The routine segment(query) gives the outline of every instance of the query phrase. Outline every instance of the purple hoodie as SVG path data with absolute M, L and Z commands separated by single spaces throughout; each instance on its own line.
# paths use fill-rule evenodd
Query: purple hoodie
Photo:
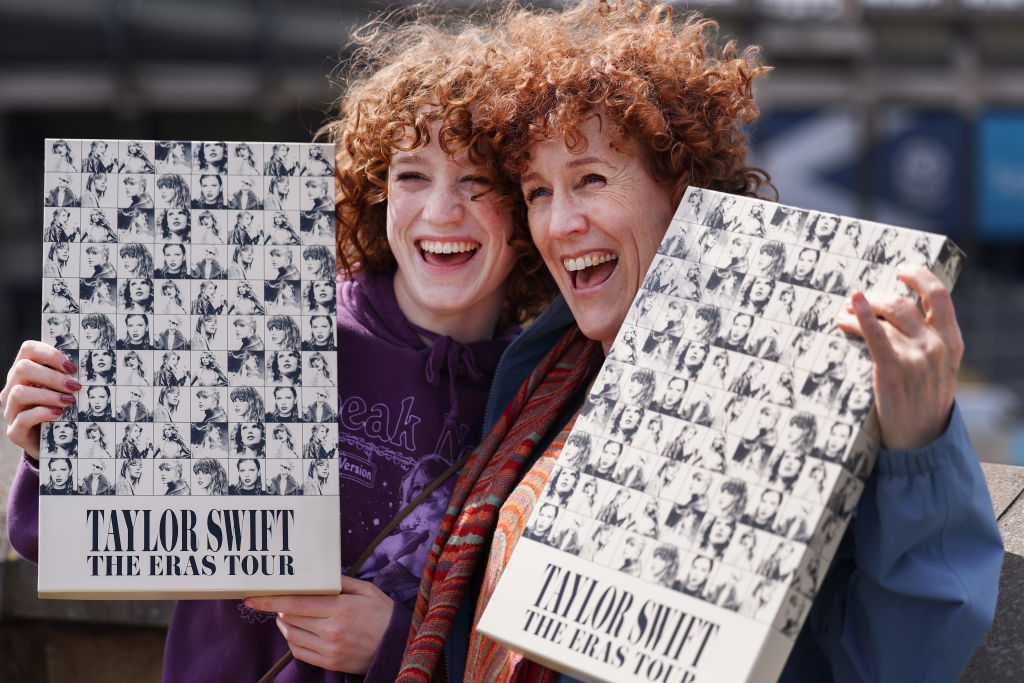
M 341 542 L 343 565 L 353 561 L 384 526 L 429 482 L 478 443 L 491 379 L 501 355 L 518 328 L 493 341 L 463 344 L 412 325 L 399 310 L 390 276 L 361 276 L 338 283 L 339 411 L 339 443 Z M 168 633 L 164 663 L 164 679 L 167 683 L 259 679 L 288 648 L 275 623 L 275 615 L 249 609 L 239 600 L 179 601 Z M 456 477 L 451 478 L 407 517 L 376 550 L 356 576 L 371 581 L 395 601 L 388 630 L 366 676 L 346 675 L 293 661 L 275 679 L 280 683 L 315 681 L 393 681 L 397 673 L 426 556 L 438 528 Z M 38 470 L 26 456 L 15 478 L 8 507 L 11 545 L 33 562 L 37 554 Z

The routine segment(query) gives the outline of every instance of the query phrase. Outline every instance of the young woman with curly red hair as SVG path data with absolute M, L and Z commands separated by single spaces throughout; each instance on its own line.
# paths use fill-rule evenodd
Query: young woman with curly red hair
M 510 389 L 490 389 L 504 352 L 520 331 L 518 324 L 537 314 L 555 291 L 529 239 L 522 213 L 508 200 L 515 188 L 501 183 L 491 149 L 473 127 L 474 106 L 488 87 L 488 54 L 493 38 L 485 29 L 446 34 L 421 18 L 404 28 L 377 22 L 363 31 L 355 59 L 362 68 L 350 78 L 336 119 L 321 131 L 336 145 L 338 283 L 336 327 L 342 454 L 341 502 L 342 562 L 351 563 L 397 512 L 421 491 L 401 485 L 426 460 L 450 466 L 477 444 L 485 410 L 501 410 Z M 179 603 L 169 631 L 164 666 L 165 681 L 256 680 L 290 649 L 296 658 L 278 674 L 277 681 L 393 681 L 405 644 L 420 574 L 455 481 L 453 476 L 415 508 L 400 529 L 416 528 L 424 531 L 382 544 L 357 578 L 345 578 L 338 596 L 287 596 Z M 12 439 L 27 451 L 12 498 L 12 541 L 25 556 L 35 556 L 35 527 L 28 517 L 38 491 L 38 426 L 74 387 L 63 383 L 67 359 L 55 348 L 36 342 L 25 342 L 2 396 Z M 550 338 L 501 370 L 505 387 L 515 387 L 552 342 Z M 543 317 L 532 329 L 545 329 Z

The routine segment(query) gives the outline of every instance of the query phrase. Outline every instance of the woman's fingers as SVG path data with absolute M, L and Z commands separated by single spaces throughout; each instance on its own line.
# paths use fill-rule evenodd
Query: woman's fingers
M 39 460 L 39 448 L 40 424 L 45 421 L 53 420 L 61 415 L 64 409 L 45 406 L 37 406 L 19 412 L 13 420 L 7 422 L 7 435 L 10 440 L 24 450 L 35 460 Z
M 958 359 L 962 356 L 963 343 L 950 293 L 938 277 L 922 266 L 898 268 L 897 277 L 920 296 L 925 323 L 935 329 L 956 354 Z

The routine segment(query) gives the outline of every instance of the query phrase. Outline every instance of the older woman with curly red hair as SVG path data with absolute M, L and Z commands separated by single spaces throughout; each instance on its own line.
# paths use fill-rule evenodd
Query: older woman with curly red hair
M 365 28 L 355 60 L 364 69 L 351 77 L 336 120 L 321 131 L 336 143 L 337 256 L 342 272 L 336 291 L 336 321 L 319 314 L 337 327 L 328 350 L 339 352 L 340 437 L 347 446 L 341 477 L 342 561 L 350 564 L 399 511 L 415 500 L 419 490 L 401 486 L 407 473 L 429 458 L 447 467 L 457 464 L 479 440 L 485 410 L 499 410 L 555 337 L 548 337 L 501 367 L 502 387 L 491 387 L 506 349 L 521 330 L 517 324 L 536 314 L 555 292 L 529 237 L 523 216 L 508 199 L 516 189 L 501 183 L 493 153 L 471 124 L 475 105 L 489 86 L 487 72 L 492 35 L 481 29 L 448 34 L 420 19 L 401 29 L 381 23 Z M 278 681 L 393 681 L 405 646 L 420 574 L 393 571 L 393 566 L 422 567 L 445 507 L 427 504 L 415 507 L 402 525 L 425 531 L 413 540 L 380 545 L 390 561 L 370 560 L 354 578 L 344 577 L 341 595 L 254 597 L 245 601 L 181 601 L 169 629 L 164 666 L 164 681 L 256 680 L 289 650 L 296 658 L 277 675 Z M 37 458 L 39 423 L 72 387 L 52 379 L 44 366 L 69 371 L 68 360 L 52 347 L 30 342 L 24 346 L 2 396 L 12 439 Z M 31 458 L 25 458 L 18 490 L 24 504 L 38 489 L 38 472 Z M 34 555 L 34 538 L 14 514 L 12 542 L 27 555 Z M 431 497 L 447 501 L 455 482 L 449 475 Z M 546 329 L 541 319 L 530 330 Z
M 449 681 L 549 681 L 554 674 L 474 630 L 549 476 L 561 468 L 557 458 L 590 382 L 619 331 L 687 185 L 752 196 L 769 187 L 765 173 L 747 166 L 743 126 L 757 118 L 751 83 L 766 70 L 756 51 L 712 44 L 713 23 L 696 17 L 674 23 L 669 9 L 637 0 L 618 3 L 590 2 L 559 12 L 514 11 L 503 22 L 510 46 L 490 69 L 499 94 L 478 106 L 479 121 L 501 153 L 504 169 L 520 184 L 531 235 L 578 323 L 541 363 L 463 471 L 451 504 L 462 512 L 447 516 L 428 562 L 400 681 L 431 680 L 446 668 Z M 929 271 L 911 266 L 899 278 L 920 296 L 923 312 L 905 297 L 851 295 L 838 329 L 864 338 L 875 362 L 874 387 L 884 448 L 856 514 L 782 674 L 782 680 L 952 679 L 961 671 L 992 618 L 1002 550 L 985 484 L 952 397 L 962 344 L 948 290 Z

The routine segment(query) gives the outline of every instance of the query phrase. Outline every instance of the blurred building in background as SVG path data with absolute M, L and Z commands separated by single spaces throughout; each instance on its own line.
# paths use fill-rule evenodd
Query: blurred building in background
M 755 162 L 770 170 L 783 202 L 946 233 L 963 245 L 970 260 L 955 297 L 967 344 L 964 373 L 969 381 L 962 397 L 985 459 L 1024 461 L 1024 439 L 1018 447 L 1014 427 L 1024 385 L 1024 227 L 1024 0 L 716 0 L 706 3 L 673 3 L 679 10 L 698 9 L 721 22 L 721 36 L 760 46 L 775 71 L 756 87 L 763 116 L 751 133 Z M 43 153 L 44 137 L 89 138 L 307 140 L 323 122 L 336 92 L 329 78 L 344 58 L 352 30 L 386 5 L 335 0 L 0 0 L 0 299 L 0 365 L 7 366 L 21 339 L 39 336 Z M 466 13 L 477 4 L 456 0 L 437 5 Z

